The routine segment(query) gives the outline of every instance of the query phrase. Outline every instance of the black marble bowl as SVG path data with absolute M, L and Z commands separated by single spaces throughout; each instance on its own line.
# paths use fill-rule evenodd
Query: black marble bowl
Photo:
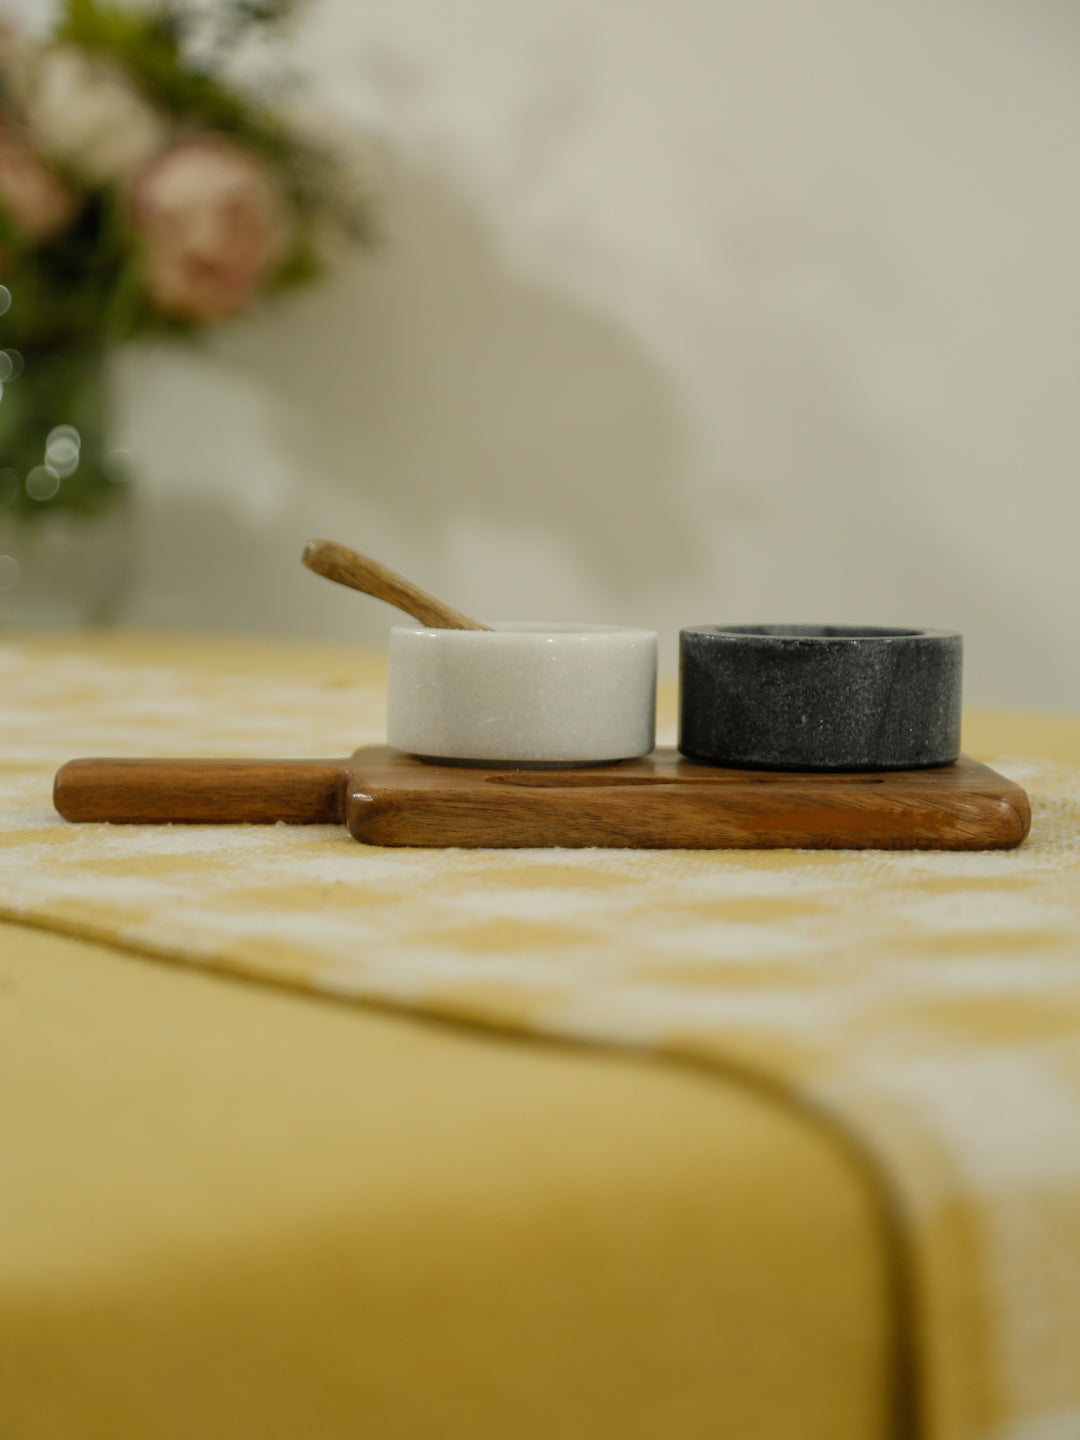
M 680 633 L 680 699 L 679 750 L 689 758 L 728 765 L 782 770 L 839 771 L 904 769 L 940 765 L 954 761 L 959 754 L 962 674 L 962 636 L 952 631 L 839 626 L 779 625 L 771 626 L 701 626 Z

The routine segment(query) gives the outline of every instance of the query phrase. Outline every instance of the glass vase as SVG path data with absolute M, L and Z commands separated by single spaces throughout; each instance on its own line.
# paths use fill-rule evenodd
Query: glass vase
M 105 349 L 98 344 L 75 343 L 27 353 L 0 349 L 0 629 L 78 628 L 114 620 L 130 573 L 131 525 L 128 478 L 121 454 L 108 451 L 108 378 Z

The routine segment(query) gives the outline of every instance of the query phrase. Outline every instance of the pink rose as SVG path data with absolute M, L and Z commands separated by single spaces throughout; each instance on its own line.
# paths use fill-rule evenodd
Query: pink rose
M 0 70 L 8 70 L 18 53 L 18 37 L 15 28 L 4 16 L 0 16 Z
M 65 228 L 75 215 L 78 205 L 76 194 L 42 162 L 28 143 L 21 129 L 11 116 L 0 112 L 0 205 L 27 239 L 34 241 L 44 240 Z
M 287 244 L 289 227 L 285 204 L 268 168 L 258 157 L 237 143 L 212 134 L 174 144 L 151 161 L 136 180 L 132 202 L 134 219 L 142 241 L 145 287 L 152 302 L 165 313 L 204 322 L 212 321 L 244 309 L 253 300 Z

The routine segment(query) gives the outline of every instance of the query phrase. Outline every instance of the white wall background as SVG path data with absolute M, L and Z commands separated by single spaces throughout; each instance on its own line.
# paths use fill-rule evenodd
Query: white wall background
M 955 626 L 966 633 L 969 699 L 1080 710 L 1080 9 L 1073 0 L 412 0 L 315 0 L 291 53 L 323 107 L 380 142 L 387 156 L 383 246 L 319 286 L 216 335 L 201 354 L 160 350 L 127 356 L 122 373 L 122 435 L 143 477 L 141 570 L 128 610 L 131 621 L 380 639 L 391 612 L 310 576 L 297 561 L 308 536 L 328 535 L 375 554 L 479 617 L 579 618 L 652 624 L 663 632 L 669 664 L 680 623 L 797 620 Z

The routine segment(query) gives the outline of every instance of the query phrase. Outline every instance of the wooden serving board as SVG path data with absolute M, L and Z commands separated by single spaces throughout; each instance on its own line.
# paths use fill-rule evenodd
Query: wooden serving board
M 965 755 L 952 765 L 929 769 L 872 773 L 799 773 L 725 768 L 690 762 L 671 749 L 616 765 L 564 770 L 481 769 L 426 763 L 382 746 L 360 748 L 349 759 L 318 761 L 150 760 L 74 760 L 57 772 L 54 788 L 55 807 L 67 820 L 121 823 L 343 823 L 360 843 L 384 846 L 461 847 L 783 848 L 984 849 L 1016 847 L 1030 830 L 1030 802 L 1021 787 Z

